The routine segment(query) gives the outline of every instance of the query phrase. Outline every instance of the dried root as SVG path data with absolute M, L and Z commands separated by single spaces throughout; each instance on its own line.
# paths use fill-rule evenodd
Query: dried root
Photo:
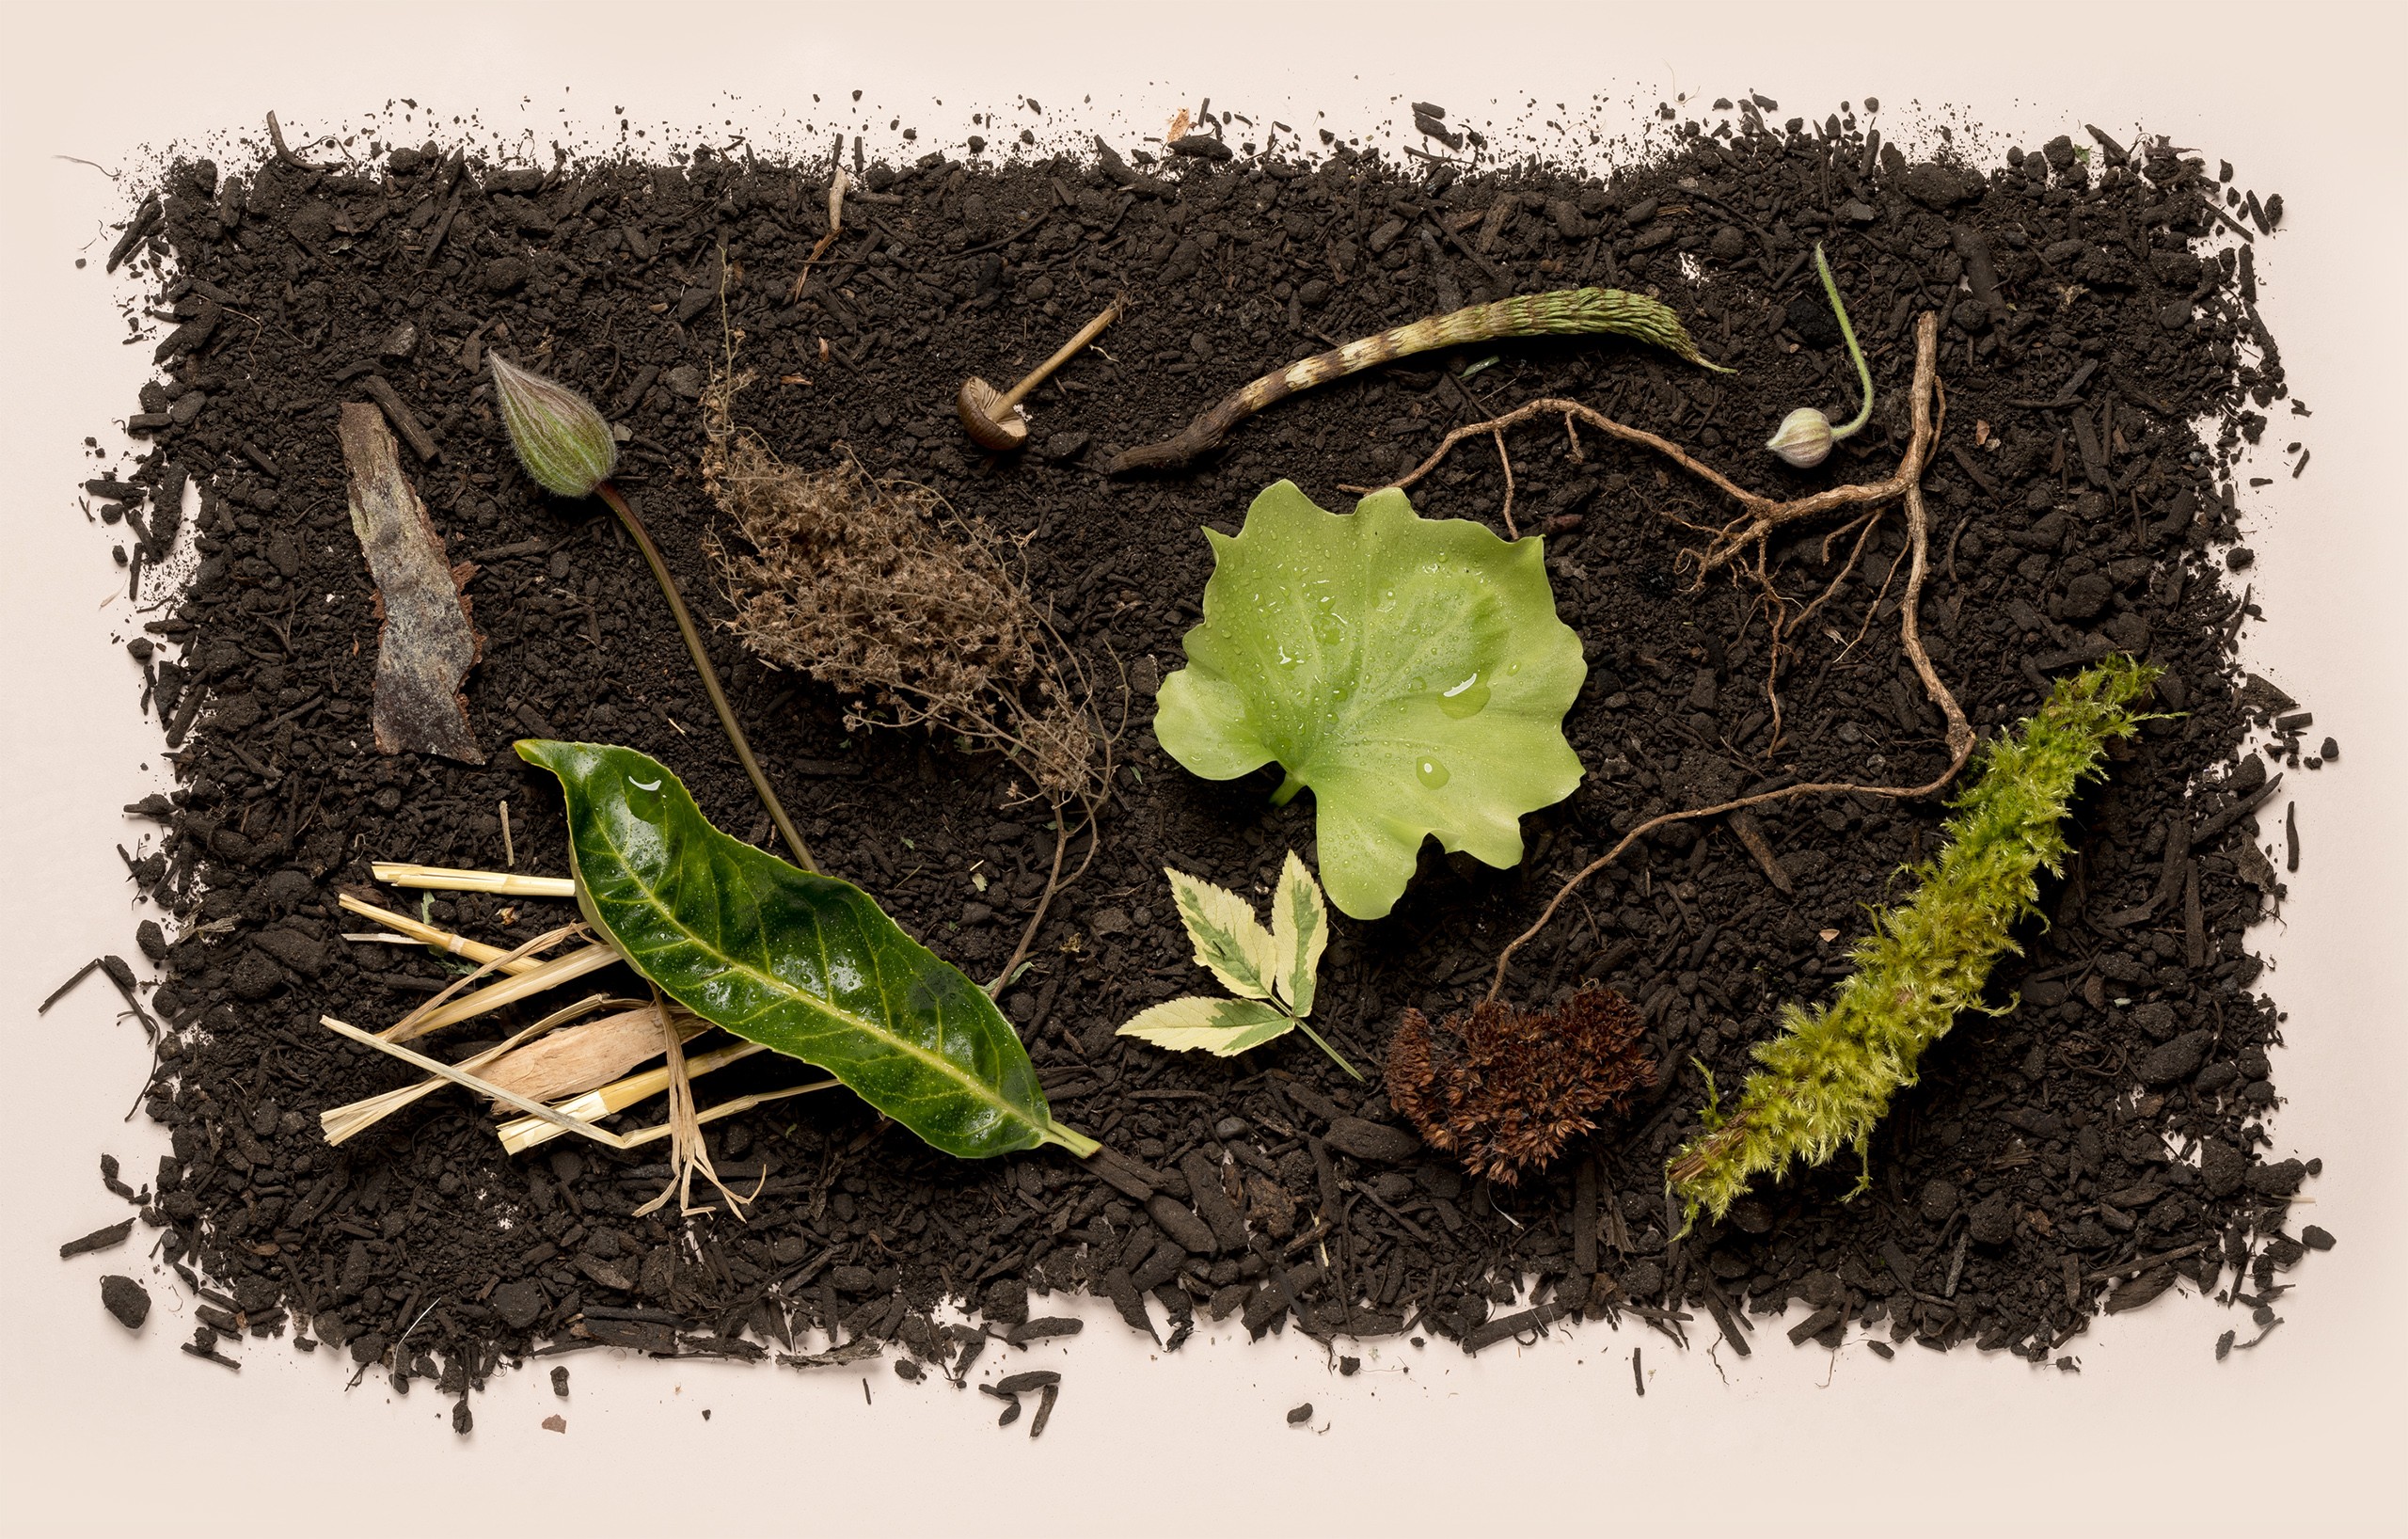
M 1672 519 L 1707 539 L 1703 548 L 1685 555 L 1699 582 L 1725 567 L 1757 582 L 1767 609 L 1773 645 L 1766 681 L 1778 739 L 1781 703 L 1774 686 L 1785 639 L 1831 595 L 1837 581 L 1792 619 L 1787 599 L 1772 585 L 1767 543 L 1774 531 L 1802 519 L 1854 509 L 1855 516 L 1826 541 L 1857 532 L 1850 570 L 1861 554 L 1874 520 L 1893 500 L 1900 506 L 1908 537 L 1899 622 L 1900 646 L 1944 722 L 1949 762 L 1931 782 L 1912 786 L 1871 785 L 1851 782 L 1801 783 L 1711 805 L 1676 810 L 1639 823 L 1605 853 L 1567 879 L 1535 922 L 1501 950 L 1486 1000 L 1496 1002 L 1513 956 L 1543 930 L 1567 898 L 1592 875 L 1616 861 L 1639 839 L 1670 823 L 1724 816 L 1778 801 L 1843 792 L 1907 799 L 1935 794 L 1955 779 L 1972 754 L 1976 738 L 1956 697 L 1940 676 L 1920 639 L 1920 599 L 1929 566 L 1929 529 L 1920 479 L 1944 426 L 1945 401 L 1937 372 L 1937 315 L 1925 312 L 1916 323 L 1916 359 L 1909 401 L 1911 431 L 1897 471 L 1881 482 L 1844 484 L 1782 503 L 1748 491 L 1656 435 L 1615 421 L 1576 402 L 1549 397 L 1526 404 L 1497 420 L 1453 428 L 1426 461 L 1392 484 L 1407 488 L 1431 472 L 1457 444 L 1534 418 L 1562 416 L 1569 434 L 1576 420 L 1618 439 L 1653 450 L 1735 500 L 1745 511 L 1718 529 Z
M 1455 1045 L 1440 1043 L 1421 1011 L 1407 1008 L 1388 1050 L 1385 1084 L 1391 1103 L 1414 1123 L 1431 1147 L 1458 1153 L 1470 1173 L 1509 1184 L 1552 1160 L 1569 1141 L 1622 1109 L 1631 1092 L 1653 1082 L 1653 1070 L 1639 1046 L 1645 1021 L 1621 993 L 1587 986 L 1554 1008 L 1532 1009 L 1488 1000 L 1448 1017 L 1441 1026 Z

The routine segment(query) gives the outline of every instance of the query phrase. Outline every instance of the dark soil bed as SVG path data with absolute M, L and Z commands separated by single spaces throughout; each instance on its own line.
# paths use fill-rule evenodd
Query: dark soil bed
M 2251 249 L 2281 210 L 2235 204 L 2195 155 L 2061 141 L 1986 173 L 1902 160 L 1849 118 L 1778 128 L 1744 105 L 1731 130 L 1601 183 L 1540 167 L 1468 171 L 1335 151 L 1316 166 L 1242 157 L 866 167 L 841 235 L 799 305 L 786 295 L 824 221 L 827 167 L 719 157 L 509 169 L 430 145 L 342 169 L 180 163 L 126 246 L 167 311 L 137 467 L 92 488 L 137 562 L 197 544 L 198 569 L 133 644 L 180 777 L 130 864 L 166 925 L 143 924 L 165 1032 L 146 1109 L 174 1134 L 142 1214 L 205 1299 L 203 1339 L 295 1331 L 453 1394 L 526 1354 L 588 1344 L 754 1357 L 812 1327 L 948 1361 L 976 1345 L 930 1326 L 938 1300 L 969 1298 L 992 1328 L 1044 1332 L 1045 1293 L 1091 1289 L 1177 1345 L 1201 1312 L 1262 1331 L 1493 1344 L 1577 1312 L 1748 1350 L 1751 1316 L 1806 1301 L 1793 1342 L 1849 1332 L 2051 1358 L 2090 1322 L 2192 1280 L 2246 1313 L 2303 1251 L 2282 1226 L 2307 1166 L 2265 1157 L 2275 1012 L 2243 933 L 2279 889 L 2284 791 L 2258 793 L 2336 752 L 2296 716 L 2262 754 L 2243 734 L 2294 704 L 2233 669 L 2234 450 L 2291 406 L 2255 303 Z M 1677 1236 L 1661 1164 L 1696 1128 L 1705 1066 L 1728 1093 L 1783 1002 L 1819 997 L 1900 866 L 1930 849 L 1942 806 L 1852 797 L 1778 803 L 1761 814 L 1782 884 L 1721 825 L 1669 828 L 1591 884 L 1517 963 L 1514 995 L 1540 1001 L 1600 979 L 1642 1007 L 1661 1080 L 1631 1114 L 1515 1189 L 1467 1179 L 1296 1036 L 1233 1061 L 1167 1054 L 1114 1036 L 1140 1007 L 1199 987 L 1160 868 L 1266 891 L 1287 849 L 1312 855 L 1311 799 L 1271 808 L 1273 779 L 1208 785 L 1166 759 L 1145 725 L 1210 572 L 1200 524 L 1232 532 L 1255 491 L 1285 476 L 1331 507 L 1418 463 L 1445 430 L 1549 393 L 1662 433 L 1766 492 L 1888 475 L 1901 445 L 1913 317 L 1939 309 L 1948 430 L 1925 481 L 1936 528 L 1924 625 L 1940 669 L 1985 734 L 2027 715 L 2054 675 L 2120 647 L 2162 665 L 2162 710 L 2078 810 L 2077 857 L 1995 993 L 2020 1008 L 1961 1019 L 1879 1130 L 1863 1195 L 1853 1161 L 1762 1187 L 1724 1221 Z M 368 889 L 371 859 L 499 867 L 506 801 L 520 870 L 566 873 L 557 790 L 506 750 L 522 734 L 624 741 L 662 758 L 738 836 L 768 835 L 640 562 L 598 507 L 548 500 L 515 469 L 479 363 L 497 345 L 580 387 L 630 431 L 623 479 L 702 611 L 727 612 L 704 550 L 700 392 L 723 359 L 722 278 L 746 425 L 805 468 L 846 452 L 1023 538 L 1030 586 L 1102 673 L 1126 664 L 1136 693 L 1100 851 L 1005 997 L 1059 1116 L 1126 1156 L 1116 1182 L 1057 1152 L 955 1163 L 839 1094 L 766 1107 L 711 1130 L 720 1173 L 760 1197 L 750 1217 L 633 1218 L 666 1172 L 588 1146 L 505 1158 L 483 1109 L 448 1091 L 330 1150 L 316 1113 L 414 1076 L 320 1027 L 321 1011 L 381 1027 L 454 976 L 427 954 L 342 941 L 338 888 Z M 1392 918 L 1339 925 L 1323 975 L 1323 1029 L 1357 1064 L 1376 1064 L 1401 1009 L 1459 1009 L 1562 879 L 1643 817 L 1792 777 L 1916 784 L 1946 764 L 1939 720 L 1897 650 L 1894 516 L 1782 677 L 1786 737 L 1769 757 L 1763 622 L 1744 587 L 1688 588 L 1679 520 L 1721 522 L 1701 487 L 1637 451 L 1533 424 L 1509 436 L 1517 518 L 1545 533 L 1559 607 L 1591 660 L 1566 731 L 1590 774 L 1571 800 L 1529 817 L 1521 870 L 1426 861 Z M 1009 952 L 1052 849 L 1004 766 L 921 735 L 847 733 L 831 692 L 752 664 L 724 635 L 713 643 L 754 743 L 825 867 L 865 884 L 911 931 L 979 977 Z M 468 584 L 485 651 L 467 692 L 486 767 L 377 754 L 366 730 L 377 618 L 345 504 L 336 411 L 369 398 L 416 416 L 440 458 L 406 462 Z M 1238 383 L 1329 344 L 1459 304 L 1585 281 L 1659 294 L 1730 376 L 1610 339 L 1493 346 L 1410 359 L 1276 405 L 1189 475 L 1107 480 L 1111 452 L 1164 436 Z M 1034 449 L 1004 462 L 975 452 L 951 415 L 964 375 L 1008 381 L 1123 290 L 1128 316 L 1033 400 Z M 1873 357 L 1882 409 L 1819 470 L 1787 471 L 1756 446 L 1793 405 L 1852 415 L 1855 386 L 1808 258 L 1825 242 Z M 1495 521 L 1507 488 L 1494 446 L 1471 444 L 1413 493 L 1425 513 Z M 566 906 L 460 896 L 429 912 L 476 938 L 522 940 L 575 917 Z M 1844 560 L 1814 527 L 1777 545 L 1784 587 L 1811 594 Z M 756 1062 L 706 1082 L 703 1102 L 794 1076 Z

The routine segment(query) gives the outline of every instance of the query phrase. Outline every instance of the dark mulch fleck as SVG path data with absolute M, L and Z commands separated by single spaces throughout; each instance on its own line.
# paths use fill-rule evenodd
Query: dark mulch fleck
M 102 1277 L 101 1291 L 103 1306 L 109 1313 L 129 1330 L 138 1329 L 145 1323 L 150 1305 L 149 1291 L 137 1280 L 121 1275 L 111 1275 Z
M 404 148 L 355 171 L 179 164 L 126 250 L 174 320 L 135 420 L 148 452 L 88 486 L 156 614 L 128 649 L 180 776 L 174 796 L 137 803 L 127 865 L 167 925 L 141 927 L 166 1033 L 146 1108 L 174 1137 L 143 1215 L 239 1331 L 292 1314 L 352 1357 L 461 1393 L 527 1355 L 609 1342 L 658 1354 L 792 1352 L 798 1331 L 903 1347 L 960 1383 L 989 1335 L 931 1324 L 941 1297 L 970 1298 L 1010 1348 L 1075 1325 L 1029 1318 L 1031 1293 L 1092 1289 L 1175 1345 L 1196 1324 L 1486 1344 L 1624 1312 L 1675 1339 L 1804 1301 L 1800 1340 L 1835 1342 L 1852 1326 L 2048 1359 L 2093 1317 L 2187 1278 L 2261 1305 L 2303 1246 L 2280 1232 L 2306 1164 L 2265 1161 L 2277 1020 L 2243 932 L 2283 886 L 2264 854 L 2271 759 L 2238 755 L 2245 729 L 2298 704 L 2235 669 L 2233 454 L 2288 395 L 2219 187 L 2195 155 L 2059 141 L 1983 176 L 1876 149 L 1854 118 L 1777 128 L 1743 106 L 1735 130 L 1597 183 L 1542 167 L 1457 173 L 1338 151 L 1319 167 L 1182 154 L 1172 165 L 877 166 L 800 304 L 784 296 L 824 222 L 824 168 L 716 156 L 531 169 Z M 1133 1010 L 1197 983 L 1159 874 L 1170 863 L 1243 889 L 1313 842 L 1309 798 L 1274 809 L 1261 784 L 1205 785 L 1164 759 L 1143 723 L 1208 574 L 1199 523 L 1232 531 L 1254 491 L 1286 475 L 1329 504 L 1418 460 L 1445 430 L 1539 394 L 1574 394 L 1771 490 L 1885 475 L 1897 455 L 1912 317 L 1941 309 L 1949 432 L 1926 481 L 1937 529 L 1923 623 L 1937 662 L 1986 732 L 2029 713 L 2055 674 L 2118 646 L 2163 665 L 2165 707 L 2079 811 L 2075 860 L 1996 992 L 2019 1009 L 1963 1018 L 1878 1132 L 1864 1197 L 1852 1162 L 1766 1189 L 1679 1239 L 1660 1162 L 1694 1126 L 1705 1066 L 1732 1087 L 1783 1003 L 1825 991 L 1897 866 L 1930 849 L 1941 807 L 1853 798 L 1772 806 L 1757 821 L 1780 881 L 1726 828 L 1671 827 L 1584 895 L 1518 964 L 1517 996 L 1545 1002 L 1595 979 L 1639 1004 L 1661 1082 L 1631 1113 L 1512 1192 L 1464 1176 L 1299 1038 L 1231 1061 L 1166 1055 L 1113 1034 Z M 629 430 L 624 477 L 702 611 L 725 612 L 704 558 L 698 394 L 721 354 L 721 279 L 751 386 L 737 414 L 795 464 L 848 451 L 1024 538 L 1030 582 L 1076 648 L 1125 663 L 1140 695 L 1100 855 L 1005 998 L 1059 1113 L 1120 1156 L 949 1162 L 840 1095 L 774 1105 L 712 1128 L 720 1174 L 760 1198 L 752 1220 L 636 1218 L 665 1168 L 584 1147 L 504 1158 L 482 1109 L 446 1091 L 338 1151 L 319 1138 L 318 1111 L 414 1077 L 320 1028 L 319 1011 L 382 1025 L 453 976 L 430 955 L 345 942 L 333 897 L 378 858 L 499 866 L 506 801 L 520 870 L 566 871 L 555 791 L 501 750 L 522 732 L 623 740 L 662 756 L 737 834 L 767 834 L 642 566 L 597 508 L 547 500 L 515 471 L 479 366 L 496 345 L 580 386 Z M 1943 762 L 1939 721 L 1895 653 L 1893 518 L 1782 678 L 1787 738 L 1769 757 L 1763 630 L 1743 590 L 1685 591 L 1675 517 L 1720 521 L 1698 486 L 1612 443 L 1531 429 L 1511 439 L 1519 516 L 1545 529 L 1558 601 L 1592 662 L 1566 730 L 1591 773 L 1573 799 L 1528 819 L 1529 859 L 1504 873 L 1431 856 L 1390 920 L 1338 926 L 1323 972 L 1323 1029 L 1356 1063 L 1376 1063 L 1399 1011 L 1458 1009 L 1560 880 L 1642 817 L 1788 775 L 1920 781 Z M 1003 767 L 918 736 L 848 736 L 828 692 L 755 665 L 713 641 L 753 739 L 821 858 L 972 973 L 1000 961 L 1051 850 Z M 468 583 L 486 649 L 467 693 L 486 766 L 379 755 L 367 731 L 376 614 L 346 515 L 334 418 L 346 400 L 375 400 L 440 455 L 404 459 Z M 1609 341 L 1509 345 L 1412 359 L 1280 405 L 1190 477 L 1114 484 L 1096 468 L 1265 368 L 1440 307 L 1586 280 L 1661 292 L 1732 376 Z M 1882 409 L 1823 469 L 1790 473 L 1754 447 L 1792 405 L 1851 411 L 1854 385 L 1806 261 L 1824 240 L 1875 356 Z M 1124 289 L 1129 316 L 1034 401 L 1036 448 L 1016 463 L 973 452 L 950 413 L 962 376 L 1011 377 Z M 1465 450 L 1415 494 L 1429 513 L 1493 520 L 1506 490 L 1494 452 Z M 515 942 L 574 916 L 564 905 L 436 898 L 434 922 Z M 1793 593 L 1838 569 L 1814 529 L 1775 547 Z M 709 1081 L 705 1101 L 782 1079 L 759 1061 Z M 2297 765 L 2304 713 L 2272 751 Z

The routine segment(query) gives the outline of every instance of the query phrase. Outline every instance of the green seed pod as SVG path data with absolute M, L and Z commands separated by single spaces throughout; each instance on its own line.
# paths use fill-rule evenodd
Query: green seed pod
M 566 498 L 587 498 L 613 472 L 618 447 L 609 423 L 590 402 L 562 383 L 511 365 L 498 354 L 489 355 L 495 389 L 514 448 L 530 477 L 547 490 Z
M 1775 435 L 1764 447 L 1795 468 L 1807 468 L 1819 465 L 1828 457 L 1837 435 L 1823 412 L 1814 407 L 1801 407 L 1793 411 L 1783 420 Z

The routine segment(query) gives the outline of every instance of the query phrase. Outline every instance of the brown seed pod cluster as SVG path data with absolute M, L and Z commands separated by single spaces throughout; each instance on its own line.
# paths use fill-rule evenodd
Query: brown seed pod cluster
M 1639 1048 L 1644 1020 L 1630 1001 L 1611 990 L 1586 986 L 1551 1009 L 1486 1002 L 1448 1016 L 1436 1031 L 1419 1010 L 1406 1008 L 1387 1052 L 1385 1077 L 1389 1102 L 1414 1123 L 1431 1147 L 1457 1153 L 1471 1173 L 1508 1184 L 1553 1159 L 1569 1141 L 1622 1110 L 1631 1092 L 1653 1083 L 1653 1067 Z

